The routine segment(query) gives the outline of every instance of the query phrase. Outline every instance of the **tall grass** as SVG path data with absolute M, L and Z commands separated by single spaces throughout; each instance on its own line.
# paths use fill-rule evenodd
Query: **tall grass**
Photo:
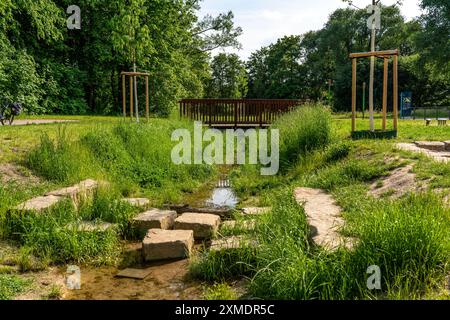
M 212 176 L 215 168 L 205 165 L 175 165 L 171 159 L 171 151 L 175 143 L 171 141 L 172 130 L 187 126 L 185 122 L 174 121 L 170 123 L 166 121 L 147 124 L 136 124 L 122 123 L 112 126 L 99 125 L 87 132 L 74 141 L 69 139 L 65 131 L 61 130 L 54 141 L 45 135 L 41 138 L 41 143 L 30 152 L 27 161 L 28 166 L 35 172 L 47 179 L 65 184 L 69 184 L 87 178 L 95 178 L 106 179 L 115 185 L 124 196 L 139 194 L 143 193 L 159 203 L 173 201 L 180 198 L 182 192 L 190 192 Z
M 280 162 L 284 168 L 296 163 L 299 157 L 303 156 L 312 151 L 323 148 L 328 145 L 331 139 L 331 112 L 324 107 L 318 105 L 299 107 L 291 112 L 281 117 L 274 123 L 272 127 L 280 130 Z
M 369 200 L 360 210 L 353 208 L 353 219 L 349 219 L 351 233 L 358 238 L 352 250 L 343 248 L 335 251 L 326 251 L 311 244 L 309 240 L 309 230 L 303 209 L 293 200 L 291 188 L 285 188 L 272 196 L 273 211 L 258 222 L 257 237 L 259 245 L 255 253 L 252 268 L 245 274 L 251 277 L 250 292 L 254 297 L 266 299 L 350 299 L 419 298 L 426 292 L 442 282 L 449 269 L 450 222 L 449 209 L 444 207 L 437 196 L 431 194 L 409 195 L 396 202 L 388 200 Z M 223 281 L 226 275 L 237 275 L 233 266 L 246 262 L 239 256 L 234 256 L 235 260 L 230 261 L 228 256 L 222 259 L 215 256 L 203 260 L 202 270 L 208 281 Z M 372 291 L 367 288 L 367 267 L 378 264 L 382 273 L 382 291 Z

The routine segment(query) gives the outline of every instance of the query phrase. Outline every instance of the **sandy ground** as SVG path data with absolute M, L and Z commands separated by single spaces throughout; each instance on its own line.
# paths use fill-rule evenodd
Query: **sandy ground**
M 381 197 L 386 194 L 389 194 L 393 198 L 398 198 L 407 193 L 407 192 L 416 191 L 424 188 L 418 186 L 416 182 L 416 175 L 412 173 L 413 165 L 409 165 L 397 169 L 392 172 L 387 176 L 378 181 L 373 183 L 370 187 L 369 193 L 377 198 Z
M 34 119 L 32 120 L 22 119 L 20 120 L 15 120 L 12 125 L 13 126 L 33 125 L 40 124 L 46 124 L 59 123 L 63 123 L 80 122 L 76 120 L 66 120 L 46 119 Z

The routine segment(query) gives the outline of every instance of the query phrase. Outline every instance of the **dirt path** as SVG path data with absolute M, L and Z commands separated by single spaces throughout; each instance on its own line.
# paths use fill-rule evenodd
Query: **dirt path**
M 344 238 L 338 231 L 344 224 L 344 221 L 341 216 L 341 208 L 337 206 L 333 197 L 324 191 L 319 189 L 303 188 L 296 188 L 294 194 L 296 201 L 304 207 L 311 230 L 312 240 L 318 245 L 332 250 L 343 245 L 351 248 L 351 243 Z
M 80 122 L 77 120 L 67 120 L 47 119 L 33 119 L 29 120 L 25 119 L 21 120 L 15 120 L 12 125 L 13 126 L 20 126 L 29 125 L 44 124 L 63 123 L 67 123 Z

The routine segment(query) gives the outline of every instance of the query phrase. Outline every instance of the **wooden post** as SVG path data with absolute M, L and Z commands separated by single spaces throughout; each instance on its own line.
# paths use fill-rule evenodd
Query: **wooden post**
M 149 120 L 149 78 L 148 76 L 144 77 L 146 78 L 146 116 L 148 122 Z
M 134 90 L 133 83 L 133 77 L 131 76 L 129 77 L 130 81 L 130 116 L 132 121 L 134 115 L 133 104 L 133 98 L 134 100 L 133 94 Z
M 357 59 L 353 57 L 352 62 L 352 132 L 356 132 L 356 82 L 357 72 L 356 74 L 357 68 Z
M 393 110 L 394 126 L 394 130 L 397 131 L 398 129 L 398 56 L 394 54 L 393 63 Z
M 387 114 L 387 99 L 388 91 L 387 93 L 388 87 L 388 67 L 389 59 L 385 57 L 384 60 L 384 64 L 383 85 L 383 90 L 382 111 L 382 130 L 384 131 L 386 130 Z
M 122 75 L 122 95 L 123 113 L 123 117 L 126 118 L 126 79 L 125 75 Z

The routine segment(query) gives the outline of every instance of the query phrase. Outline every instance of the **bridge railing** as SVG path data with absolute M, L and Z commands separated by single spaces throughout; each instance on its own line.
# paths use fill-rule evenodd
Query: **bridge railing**
M 200 121 L 211 126 L 234 126 L 236 127 L 245 125 L 254 126 L 262 126 L 271 124 L 279 116 L 290 111 L 294 108 L 306 102 L 302 100 L 276 100 L 254 99 L 184 99 L 180 101 L 180 117 L 188 118 L 195 121 Z

